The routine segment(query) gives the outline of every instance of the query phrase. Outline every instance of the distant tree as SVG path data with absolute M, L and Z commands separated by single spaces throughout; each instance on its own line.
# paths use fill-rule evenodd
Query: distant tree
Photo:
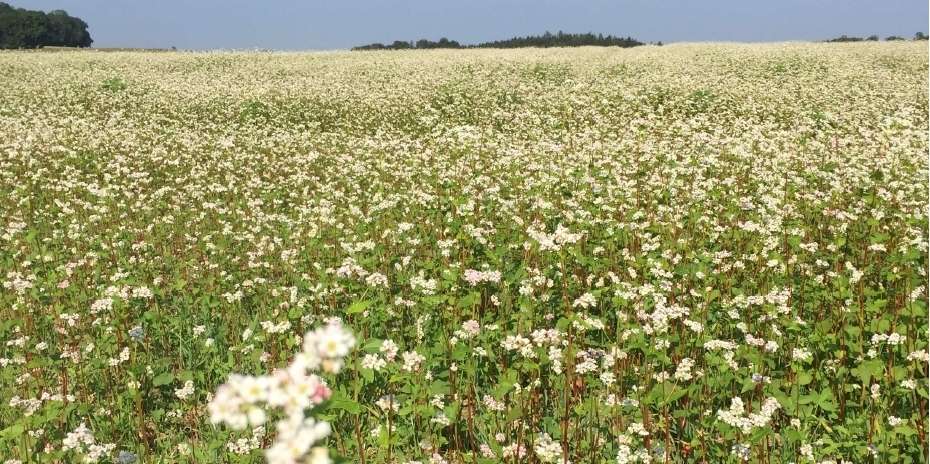
M 592 33 L 576 34 L 559 31 L 555 34 L 547 31 L 542 35 L 538 36 L 516 37 L 506 40 L 481 43 L 476 46 L 480 48 L 510 48 L 533 47 L 567 47 L 590 46 L 606 46 L 633 47 L 645 44 L 630 37 L 616 37 L 612 35 L 605 36 L 601 34 L 596 35 Z
M 877 41 L 879 40 L 879 36 L 877 35 L 871 35 L 864 40 L 869 41 Z
M 385 45 L 381 43 L 373 43 L 366 45 L 353 47 L 352 49 L 353 51 L 364 50 L 381 50 L 385 49 Z
M 47 14 L 41 11 L 36 11 L 14 8 L 6 3 L 0 2 L 0 48 L 35 48 L 43 46 L 57 46 L 88 47 L 93 42 L 87 30 L 88 25 L 80 18 L 72 17 L 62 10 L 54 10 Z
M 48 31 L 49 39 L 45 45 L 88 47 L 93 42 L 87 30 L 88 25 L 82 20 L 78 18 L 69 16 L 64 10 L 55 10 L 50 12 L 46 15 L 49 25 Z
M 889 36 L 885 38 L 885 41 L 901 41 L 905 40 L 905 39 L 899 36 Z
M 859 42 L 864 40 L 863 38 L 859 37 L 851 37 L 844 34 L 839 37 L 832 39 L 827 40 L 826 42 Z
M 444 37 L 442 37 L 437 43 L 437 48 L 462 48 L 461 44 L 454 40 L 450 40 Z
M 389 45 L 377 43 L 353 47 L 352 50 L 390 50 L 413 49 L 454 49 L 475 47 L 480 48 L 511 48 L 534 47 L 567 47 L 590 46 L 606 46 L 633 47 L 645 44 L 630 37 L 617 37 L 610 35 L 588 33 L 580 34 L 573 34 L 560 31 L 554 34 L 546 30 L 544 34 L 537 36 L 516 37 L 505 40 L 480 43 L 476 45 L 463 45 L 454 40 L 450 40 L 444 37 L 435 42 L 427 39 L 421 39 L 414 42 L 396 41 Z
M 924 33 L 922 32 L 918 32 L 916 33 L 915 34 L 913 40 L 928 40 L 928 36 Z
M 375 43 L 353 47 L 352 50 L 360 51 L 363 50 L 389 50 L 412 49 L 450 49 L 465 48 L 459 42 L 443 37 L 437 41 L 433 41 L 426 39 L 420 39 L 415 42 L 396 41 L 389 45 L 385 45 L 380 43 Z

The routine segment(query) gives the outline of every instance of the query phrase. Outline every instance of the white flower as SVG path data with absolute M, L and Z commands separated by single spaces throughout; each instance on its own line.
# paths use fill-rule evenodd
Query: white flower
M 593 294 L 586 292 L 574 301 L 572 305 L 574 307 L 578 307 L 587 309 L 596 306 L 596 300 Z
M 755 428 L 765 427 L 771 420 L 773 415 L 781 406 L 775 398 L 768 398 L 765 399 L 759 412 L 746 415 L 743 401 L 738 397 L 734 397 L 731 401 L 730 409 L 724 410 L 718 410 L 717 417 L 722 421 L 734 427 L 740 428 L 744 434 L 748 434 Z
M 491 282 L 495 283 L 500 282 L 502 275 L 500 271 L 478 271 L 473 269 L 464 270 L 464 278 L 470 285 L 475 286 L 482 282 Z
M 802 445 L 801 446 L 801 456 L 804 456 L 805 458 L 813 460 L 814 458 L 814 447 L 807 443 L 806 443 Z
M 389 362 L 393 361 L 397 354 L 399 350 L 399 348 L 397 344 L 391 340 L 389 339 L 383 341 L 379 349 L 380 352 L 384 355 L 385 359 Z
M 331 324 L 321 331 L 316 331 L 313 335 L 309 334 L 304 338 L 304 348 L 305 352 L 313 351 L 314 349 L 318 350 L 321 358 L 339 358 L 344 357 L 355 344 L 355 340 L 350 333 L 343 330 L 339 324 Z
M 640 422 L 634 422 L 629 425 L 629 431 L 634 433 L 640 436 L 649 436 L 650 433 L 645 429 L 644 425 Z
M 194 392 L 194 386 L 192 381 L 188 379 L 185 383 L 183 387 L 175 390 L 175 394 L 180 400 L 185 400 L 191 396 Z
M 679 381 L 687 381 L 693 378 L 691 371 L 695 363 L 693 359 L 687 358 L 683 358 L 679 363 L 674 374 L 674 378 Z
M 377 371 L 379 371 L 386 366 L 387 362 L 382 358 L 376 354 L 369 353 L 364 356 L 361 362 L 361 366 L 364 368 L 371 369 Z
M 420 369 L 421 364 L 425 361 L 425 357 L 421 355 L 414 351 L 410 351 L 402 353 L 403 360 L 403 364 L 402 369 L 409 372 L 416 371 Z
M 541 462 L 546 463 L 556 463 L 567 464 L 567 462 L 562 460 L 562 446 L 551 438 L 547 433 L 543 433 L 537 440 L 534 447 L 534 451 Z
M 812 354 L 809 350 L 802 348 L 794 348 L 792 351 L 792 359 L 796 361 L 809 362 L 812 358 Z

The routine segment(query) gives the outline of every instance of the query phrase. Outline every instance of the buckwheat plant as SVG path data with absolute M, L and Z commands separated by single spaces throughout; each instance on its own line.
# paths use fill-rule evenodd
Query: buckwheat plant
M 255 376 L 231 375 L 227 383 L 219 386 L 208 406 L 211 423 L 224 423 L 235 429 L 243 429 L 249 426 L 255 427 L 264 425 L 268 417 L 275 414 L 271 409 L 282 409 L 284 417 L 277 422 L 275 428 L 277 435 L 275 441 L 264 453 L 270 464 L 287 464 L 301 462 L 316 464 L 332 463 L 327 448 L 314 445 L 325 439 L 331 432 L 330 425 L 306 414 L 331 397 L 331 390 L 315 372 L 319 371 L 334 374 L 341 370 L 345 358 L 357 342 L 352 334 L 343 327 L 340 321 L 334 320 L 324 327 L 308 332 L 303 338 L 303 348 L 286 368 L 274 370 L 269 376 Z
M 927 463 L 928 443 L 928 46 L 926 40 L 857 43 L 675 44 L 626 48 L 416 50 L 359 52 L 200 52 L 2 51 L 0 58 L 0 462 L 264 463 L 345 461 L 362 464 Z

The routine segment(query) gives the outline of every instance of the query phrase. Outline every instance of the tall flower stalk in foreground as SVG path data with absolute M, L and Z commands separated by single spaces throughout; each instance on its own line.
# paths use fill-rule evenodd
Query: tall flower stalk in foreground
M 209 406 L 211 421 L 215 424 L 223 423 L 237 430 L 263 425 L 267 420 L 269 409 L 282 409 L 285 417 L 276 423 L 277 439 L 265 452 L 268 463 L 277 464 L 304 462 L 316 464 L 324 464 L 332 462 L 326 447 L 316 446 L 331 433 L 329 422 L 318 421 L 306 413 L 331 397 L 331 390 L 315 372 L 338 373 L 343 365 L 343 360 L 356 343 L 354 336 L 337 320 L 304 335 L 302 349 L 287 368 L 273 371 L 270 375 L 260 376 L 231 375 L 227 383 L 220 386 Z

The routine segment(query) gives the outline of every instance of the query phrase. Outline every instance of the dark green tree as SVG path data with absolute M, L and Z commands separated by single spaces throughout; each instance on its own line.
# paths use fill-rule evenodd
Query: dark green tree
M 567 33 L 560 31 L 554 34 L 547 31 L 543 34 L 536 36 L 516 37 L 505 40 L 480 43 L 476 45 L 463 45 L 454 40 L 450 40 L 444 37 L 436 41 L 421 39 L 414 42 L 396 41 L 389 45 L 376 43 L 354 47 L 351 50 L 397 50 L 402 49 L 473 48 L 512 48 L 535 47 L 563 47 L 596 46 L 632 47 L 644 44 L 630 37 L 617 37 L 610 35 L 588 33 L 580 34 Z
M 537 36 L 516 37 L 506 40 L 481 43 L 476 46 L 482 48 L 490 48 L 557 47 L 602 46 L 632 47 L 644 44 L 630 37 L 616 37 L 612 35 L 605 36 L 601 34 L 595 35 L 591 33 L 577 34 L 558 31 L 555 35 L 547 30 L 544 34 Z
M 0 48 L 35 48 L 45 46 L 89 47 L 93 41 L 87 29 L 88 25 L 82 19 L 68 15 L 64 10 L 54 10 L 47 14 L 41 11 L 35 11 L 12 7 L 6 3 L 0 2 Z
M 829 42 L 860 42 L 864 40 L 863 38 L 859 37 L 854 37 L 848 36 L 844 34 L 839 37 L 828 40 L 826 41 Z

